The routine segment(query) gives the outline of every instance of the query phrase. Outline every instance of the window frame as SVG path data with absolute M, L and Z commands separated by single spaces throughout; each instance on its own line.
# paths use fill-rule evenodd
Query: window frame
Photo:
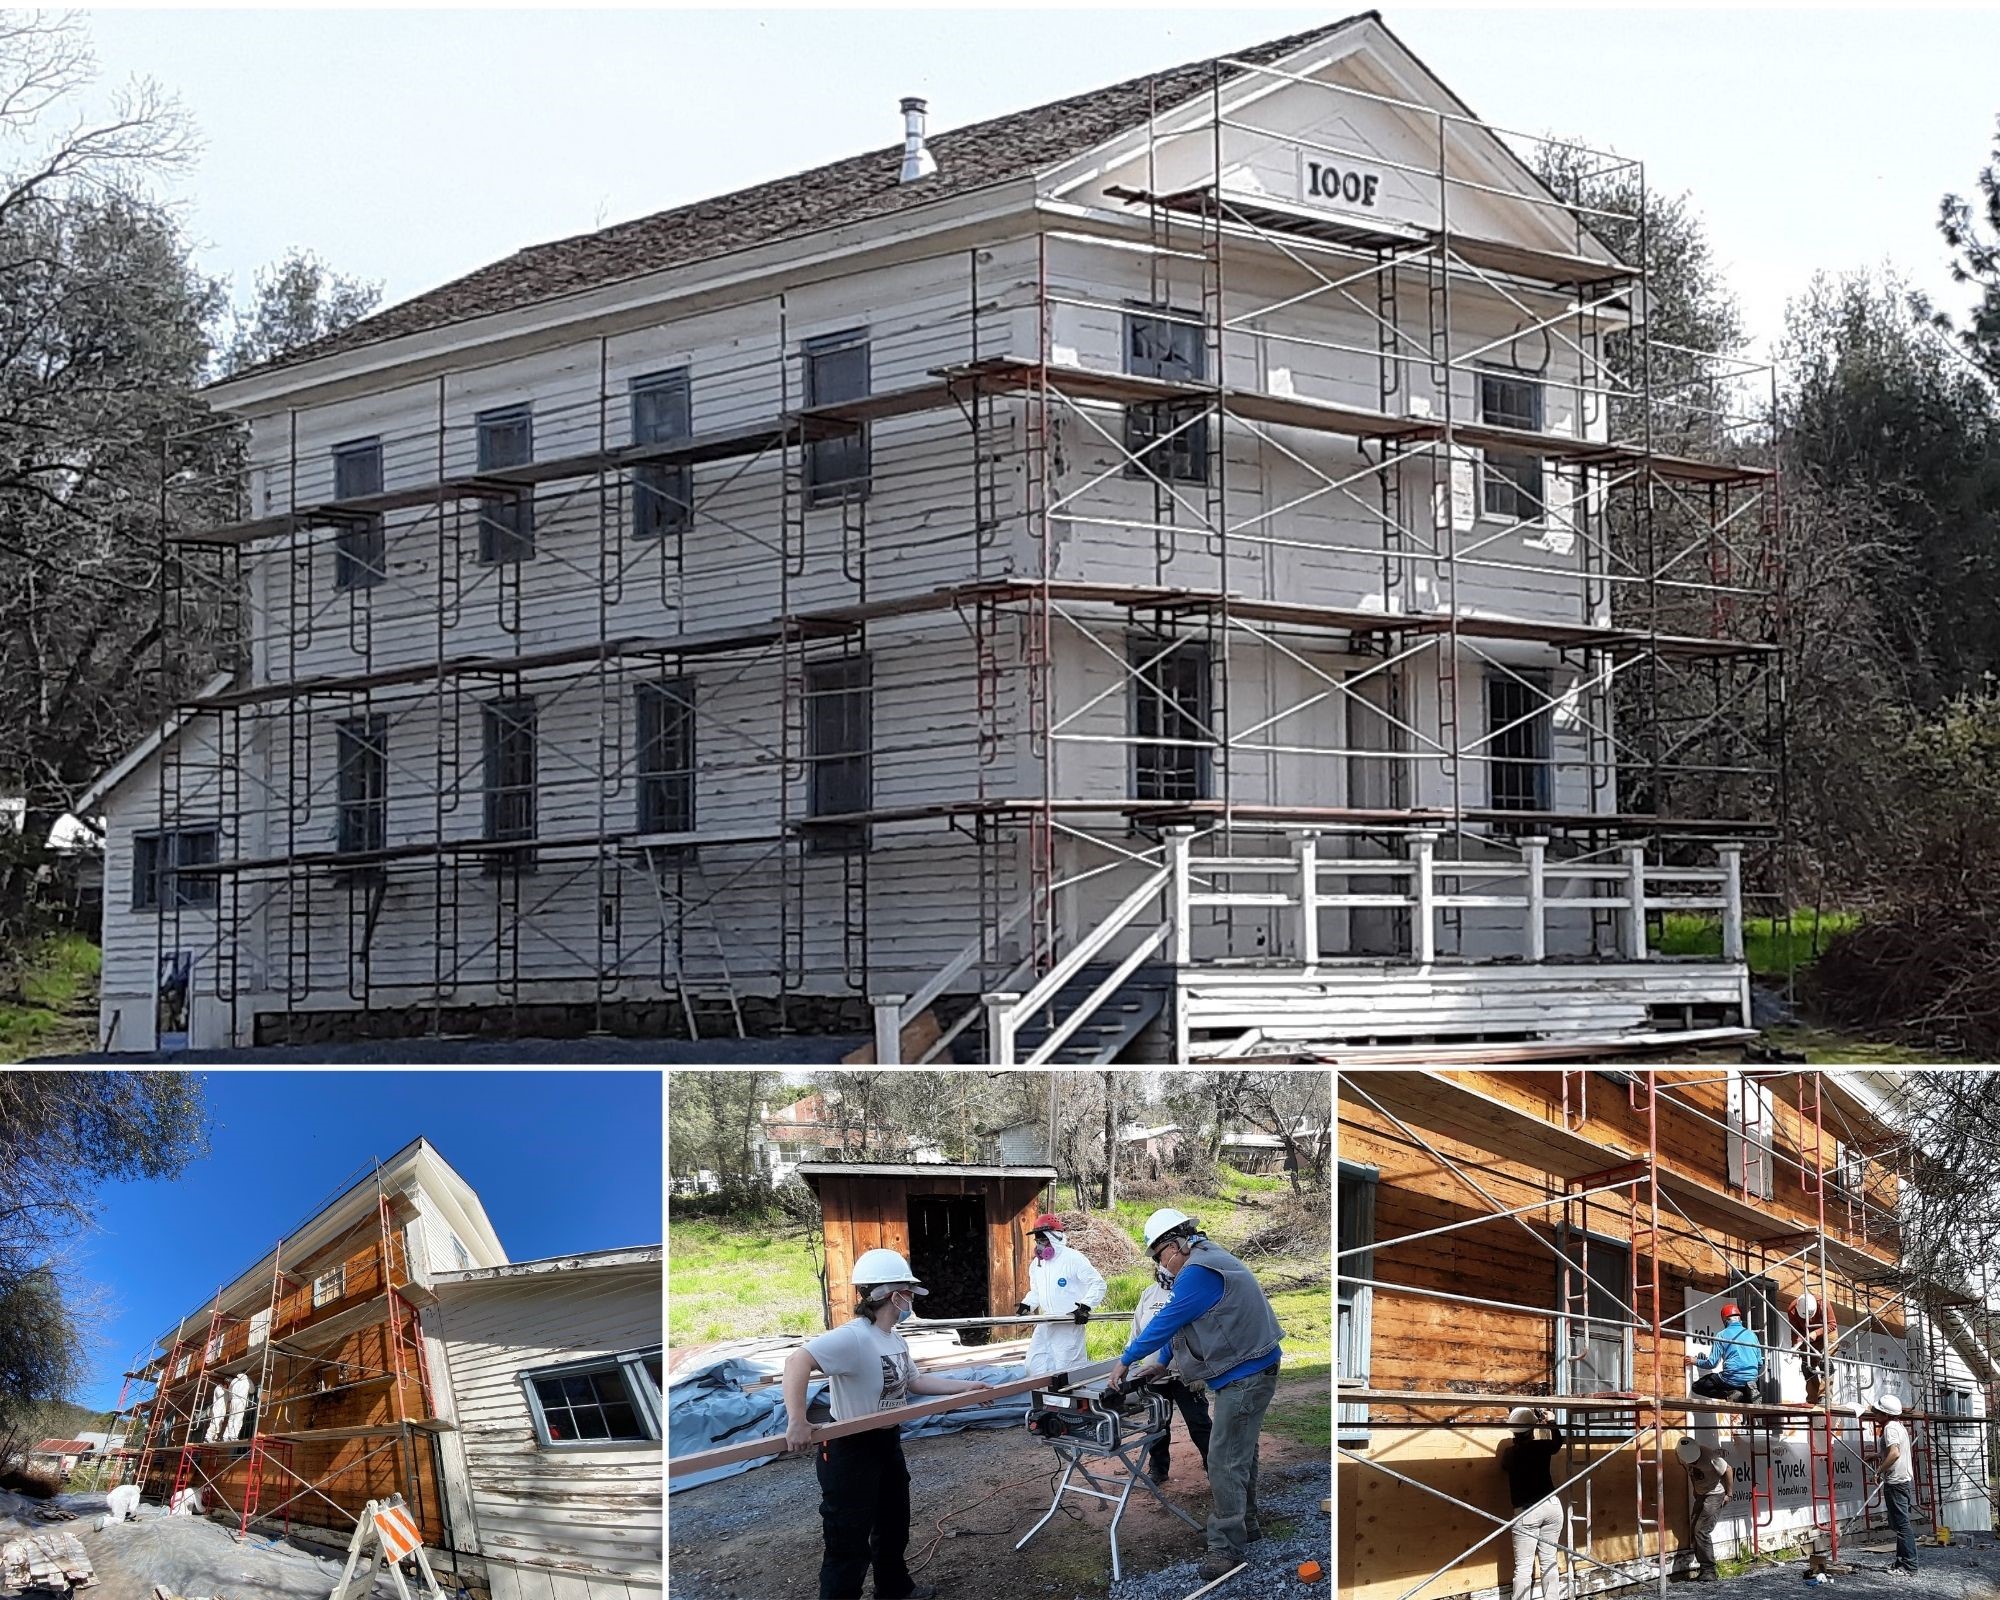
M 1128 791 L 1135 800 L 1192 802 L 1212 799 L 1214 784 L 1214 658 L 1205 641 L 1190 638 L 1176 639 L 1148 632 L 1127 635 L 1128 690 L 1126 732 L 1133 742 L 1128 767 Z M 1195 707 L 1191 712 L 1181 699 L 1178 686 L 1159 677 L 1170 667 L 1176 675 L 1186 675 L 1195 689 Z M 1197 744 L 1145 744 L 1139 740 L 1192 739 L 1205 741 Z M 1191 782 L 1193 793 L 1179 792 Z
M 872 655 L 859 653 L 806 664 L 807 819 L 874 809 L 873 740 L 874 683 Z M 808 852 L 841 854 L 868 849 L 872 832 L 865 822 L 811 828 L 806 839 Z M 825 748 L 830 733 L 822 719 L 824 708 L 836 701 L 859 701 L 858 719 L 851 710 L 841 712 L 841 734 L 854 733 L 853 723 L 859 721 L 859 748 Z M 848 793 L 843 783 L 859 794 L 860 805 L 833 804 Z M 840 675 L 856 681 L 830 684 L 827 680 Z
M 1554 685 L 1547 669 L 1534 668 L 1501 670 L 1490 667 L 1483 673 L 1486 720 L 1487 807 L 1496 812 L 1547 813 L 1554 809 L 1555 791 Z M 1532 773 L 1530 804 L 1519 803 L 1512 788 L 1503 797 L 1502 770 Z M 1539 704 L 1496 715 L 1495 691 L 1511 695 L 1537 695 Z M 1502 753 L 1503 740 L 1512 740 L 1526 734 L 1533 738 L 1533 749 L 1527 754 Z M 1498 730 L 1512 726 L 1505 736 Z
M 132 837 L 130 909 L 135 913 L 216 909 L 219 905 L 219 878 L 213 875 L 197 876 L 188 887 L 182 884 L 178 869 L 183 865 L 210 865 L 220 858 L 220 821 L 205 821 L 135 831 Z M 210 852 L 204 859 L 183 863 L 182 839 L 207 835 L 211 839 Z M 153 849 L 152 863 L 141 870 L 146 846 Z M 168 904 L 170 889 L 173 904 Z
M 696 830 L 699 812 L 697 790 L 698 757 L 697 688 L 695 677 L 685 674 L 634 684 L 635 746 L 635 825 L 642 836 L 667 833 L 690 833 Z M 679 762 L 672 765 L 651 765 L 659 746 L 667 746 L 663 753 Z
M 1126 479 L 1205 485 L 1210 481 L 1208 401 L 1190 400 L 1126 405 L 1122 438 L 1128 457 L 1121 471 Z M 1206 334 L 1198 319 L 1174 306 L 1147 303 L 1127 307 L 1123 325 L 1123 368 L 1127 375 L 1198 384 L 1208 382 Z M 1167 329 L 1168 356 L 1142 356 L 1138 350 L 1139 334 L 1147 324 Z M 1192 359 L 1184 359 L 1176 346 L 1184 334 L 1193 338 Z M 1147 450 L 1153 440 L 1173 434 L 1168 444 Z M 1179 364 L 1191 367 L 1189 376 L 1169 369 Z
M 486 701 L 481 704 L 482 726 L 482 842 L 507 843 L 536 839 L 539 822 L 539 704 L 536 696 L 521 694 Z M 513 866 L 524 872 L 533 872 L 537 859 L 532 849 L 486 853 L 484 870 L 488 876 L 498 876 Z M 526 779 L 504 783 L 506 755 L 502 742 L 518 738 L 526 741 Z M 500 814 L 504 800 L 520 800 L 525 795 L 525 821 L 504 822 Z
M 1355 1279 L 1372 1279 L 1378 1234 L 1376 1220 L 1380 1173 L 1376 1167 L 1337 1161 L 1335 1259 L 1336 1284 L 1334 1342 L 1336 1444 L 1366 1447 L 1370 1441 L 1367 1405 L 1338 1401 L 1338 1381 L 1344 1375 L 1369 1383 L 1372 1364 L 1372 1288 L 1357 1283 L 1342 1299 L 1340 1251 L 1365 1248 L 1366 1253 L 1355 1257 L 1346 1274 Z M 1351 1186 L 1360 1203 L 1350 1201 L 1356 1226 L 1353 1237 L 1340 1232 L 1351 1219 L 1347 1206 L 1339 1203 L 1344 1186 Z M 1347 1314 L 1349 1371 L 1341 1373 L 1341 1310 Z
M 478 561 L 480 565 L 514 564 L 533 559 L 536 553 L 535 498 L 531 487 L 514 497 L 477 499 Z M 485 474 L 534 463 L 534 416 L 532 402 L 520 402 L 479 412 L 474 416 L 476 473 Z M 518 459 L 496 459 L 495 435 L 518 425 L 523 435 L 523 450 Z
M 633 447 L 687 441 L 693 434 L 691 368 L 685 365 L 632 378 L 628 384 L 629 442 Z M 693 518 L 693 471 L 690 463 L 642 463 L 633 468 L 629 477 L 631 532 L 635 539 L 646 540 L 678 537 L 691 526 Z M 655 433 L 640 427 L 641 399 L 658 395 L 678 397 L 681 424 L 676 431 Z
M 1548 500 L 1545 463 L 1540 455 L 1487 447 L 1479 456 L 1476 504 L 1480 520 L 1537 527 L 1546 520 Z M 1483 425 L 1540 433 L 1546 431 L 1546 388 L 1539 376 L 1516 368 L 1483 363 L 1474 369 L 1478 395 L 1478 418 Z M 1518 411 L 1496 416 L 1488 396 L 1488 382 L 1497 385 L 1516 384 L 1529 396 L 1528 422 L 1521 421 Z M 1502 504 L 1495 507 L 1490 497 L 1495 489 Z M 1520 509 L 1524 503 L 1533 509 L 1527 513 Z M 1532 474 L 1533 488 L 1526 480 Z
M 335 590 L 357 590 L 373 588 L 386 579 L 386 539 L 384 518 L 378 514 L 364 517 L 343 516 L 334 537 Z M 334 445 L 330 450 L 336 502 L 382 493 L 385 485 L 382 440 L 378 435 Z M 344 480 L 344 470 L 350 463 L 365 461 L 373 465 L 366 486 L 352 486 Z
M 521 1370 L 518 1375 L 529 1411 L 537 1448 L 554 1451 L 660 1449 L 664 1443 L 663 1406 L 659 1389 L 645 1363 L 663 1358 L 663 1346 L 654 1345 L 564 1363 Z M 636 1418 L 651 1431 L 645 1439 L 593 1440 L 553 1440 L 549 1435 L 546 1416 L 536 1385 L 537 1380 L 616 1371 L 624 1379 Z
M 325 1271 L 315 1274 L 310 1285 L 311 1310 L 316 1311 L 335 1303 L 346 1296 L 345 1271 L 345 1262 L 343 1261 Z M 332 1291 L 322 1298 L 322 1287 L 332 1279 Z
M 805 339 L 801 345 L 802 391 L 806 408 L 868 398 L 873 393 L 872 336 L 865 325 Z M 857 434 L 805 441 L 801 453 L 801 481 L 805 508 L 866 502 L 872 490 L 872 429 L 864 422 Z M 820 363 L 830 357 L 858 352 L 862 368 L 859 393 L 826 395 L 821 392 L 824 381 Z M 859 465 L 849 471 L 850 457 Z M 842 476 L 829 476 L 837 469 Z
M 384 850 L 387 845 L 388 777 L 387 743 L 389 719 L 386 713 L 373 713 L 342 719 L 335 723 L 336 751 L 335 849 L 341 855 Z M 354 757 L 360 757 L 361 794 L 350 794 L 350 778 L 356 775 Z M 361 838 L 357 844 L 351 837 L 350 822 L 356 819 Z M 373 773 L 372 793 L 367 777 Z

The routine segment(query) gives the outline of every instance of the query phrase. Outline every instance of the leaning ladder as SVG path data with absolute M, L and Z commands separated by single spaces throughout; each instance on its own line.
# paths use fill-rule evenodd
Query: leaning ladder
M 692 1040 L 700 1037 L 696 1006 L 698 1000 L 720 998 L 727 1003 L 737 1039 L 747 1037 L 740 996 L 733 979 L 724 943 L 714 920 L 713 893 L 704 874 L 698 852 L 690 850 L 679 864 L 649 850 L 649 879 L 656 903 L 664 958 L 671 952 L 672 978 Z M 689 978 L 687 948 L 690 934 L 698 934 L 712 955 L 719 978 L 705 981 Z M 670 893 L 663 882 L 666 870 L 678 870 L 686 892 Z

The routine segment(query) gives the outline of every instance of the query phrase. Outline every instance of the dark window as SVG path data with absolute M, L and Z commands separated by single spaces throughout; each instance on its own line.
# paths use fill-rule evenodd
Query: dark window
M 633 527 L 635 537 L 650 538 L 683 531 L 692 519 L 692 469 L 688 464 L 643 464 L 634 469 L 631 480 Z M 683 441 L 691 434 L 690 381 L 686 368 L 633 380 L 631 391 L 633 445 L 665 444 Z
M 1369 1377 L 1372 1292 L 1361 1280 L 1373 1279 L 1376 1170 L 1343 1164 L 1339 1165 L 1337 1205 L 1338 1223 L 1336 1377 L 1365 1386 Z M 1338 1420 L 1341 1444 L 1366 1444 L 1368 1412 L 1364 1404 L 1340 1404 Z
M 1490 673 L 1486 676 L 1489 745 L 1490 803 L 1493 809 L 1544 812 L 1552 809 L 1552 709 L 1547 674 L 1531 673 Z
M 523 489 L 518 495 L 479 501 L 479 560 L 485 564 L 518 562 L 534 555 L 534 506 L 532 489 Z M 477 418 L 477 471 L 485 473 L 528 464 L 533 460 L 532 408 L 519 405 L 482 413 Z
M 1127 406 L 1125 424 L 1125 447 L 1137 460 L 1126 464 L 1126 477 L 1154 476 L 1170 481 L 1205 483 L 1208 477 L 1208 404 L 1205 399 Z M 1206 349 L 1204 331 L 1199 325 L 1157 314 L 1135 313 L 1126 317 L 1126 370 L 1131 375 L 1192 383 L 1206 381 Z
M 342 589 L 369 587 L 381 581 L 387 571 L 383 520 L 378 514 L 356 519 L 343 518 L 337 528 L 335 538 L 335 586 Z M 335 500 L 345 501 L 381 493 L 383 486 L 382 446 L 378 437 L 335 446 L 333 454 Z
M 1543 476 L 1540 456 L 1489 448 L 1485 453 L 1482 472 L 1481 508 L 1485 515 L 1510 521 L 1535 521 L 1543 515 Z M 1532 378 L 1488 371 L 1479 373 L 1480 417 L 1485 424 L 1539 432 L 1543 429 L 1543 392 L 1540 383 Z
M 1634 1320 L 1625 1298 L 1629 1285 L 1629 1246 L 1579 1231 L 1558 1230 L 1563 1255 L 1557 1267 L 1558 1323 L 1557 1394 L 1579 1395 L 1611 1393 L 1628 1389 L 1631 1370 L 1631 1341 L 1628 1323 Z M 1572 1419 L 1579 1431 L 1586 1431 L 1594 1418 Z
M 536 768 L 537 708 L 533 697 L 518 697 L 491 702 L 484 707 L 484 837 L 491 841 L 508 841 L 534 838 L 536 830 Z M 531 852 L 512 852 L 488 856 L 487 871 L 495 873 L 505 870 L 510 861 L 517 861 L 523 870 L 531 870 L 534 864 Z
M 218 899 L 218 877 L 210 873 L 182 876 L 178 869 L 213 865 L 218 859 L 219 830 L 212 826 L 136 834 L 134 838 L 133 875 L 133 910 L 156 910 L 166 906 L 181 908 L 214 907 Z
M 866 811 L 872 807 L 872 664 L 866 655 L 813 664 L 807 670 L 809 775 L 808 816 L 845 816 Z M 813 831 L 810 843 L 814 850 L 835 851 L 865 848 L 868 836 L 865 824 L 849 824 Z
M 1210 797 L 1211 764 L 1212 680 L 1208 648 L 1198 641 L 1141 636 L 1127 642 L 1134 675 L 1130 703 L 1131 734 L 1135 740 L 1160 742 L 1135 744 L 1132 766 L 1133 797 L 1144 800 L 1202 800 Z
M 642 835 L 691 832 L 695 827 L 695 745 L 694 680 L 682 677 L 637 685 L 638 829 Z
M 852 330 L 808 341 L 803 349 L 805 403 L 808 408 L 867 398 L 870 392 L 870 350 L 865 330 Z M 864 424 L 855 431 L 808 441 L 804 447 L 804 480 L 806 505 L 813 506 L 867 498 L 871 467 L 869 431 Z
M 659 1353 L 633 1352 L 586 1363 L 523 1373 L 539 1444 L 546 1446 L 597 1446 L 658 1441 L 660 1434 Z
M 381 850 L 386 844 L 387 767 L 386 750 L 388 718 L 379 714 L 342 721 L 337 725 L 338 747 L 336 849 L 344 854 Z

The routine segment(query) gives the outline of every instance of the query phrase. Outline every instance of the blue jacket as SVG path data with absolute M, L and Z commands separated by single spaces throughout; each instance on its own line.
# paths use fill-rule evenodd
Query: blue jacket
M 1739 1320 L 1726 1326 L 1713 1338 L 1711 1355 L 1697 1358 L 1696 1365 L 1704 1370 L 1716 1367 L 1724 1381 L 1732 1385 L 1749 1385 L 1757 1380 L 1763 1365 L 1762 1348 L 1756 1334 Z

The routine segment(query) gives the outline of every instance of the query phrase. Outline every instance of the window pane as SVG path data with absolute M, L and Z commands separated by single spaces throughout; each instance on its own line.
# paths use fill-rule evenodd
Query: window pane
M 479 560 L 488 564 L 525 560 L 534 554 L 534 509 L 532 492 L 525 489 L 518 495 L 479 502 Z M 476 422 L 478 471 L 493 471 L 528 463 L 533 459 L 532 416 L 528 407 L 513 407 L 481 414 Z
M 855 432 L 811 441 L 804 446 L 806 505 L 810 506 L 867 496 L 871 451 L 865 426 Z M 828 405 L 867 397 L 870 391 L 869 345 L 859 331 L 809 343 L 804 352 L 804 383 L 807 406 Z
M 1171 642 L 1147 636 L 1130 642 L 1130 656 L 1136 675 L 1130 692 L 1131 735 L 1136 739 L 1176 742 L 1137 745 L 1134 754 L 1134 798 L 1154 800 L 1188 800 L 1208 798 L 1210 759 L 1211 676 L 1208 650 L 1196 641 Z
M 639 1422 L 634 1407 L 628 1403 L 618 1403 L 605 1406 L 602 1413 L 606 1429 L 604 1437 L 620 1440 L 644 1439 L 649 1436 Z
M 812 665 L 807 674 L 808 696 L 809 816 L 836 816 L 864 812 L 872 806 L 872 709 L 871 664 L 866 656 Z M 818 851 L 863 848 L 867 840 L 865 825 L 852 824 L 815 832 L 810 846 Z

